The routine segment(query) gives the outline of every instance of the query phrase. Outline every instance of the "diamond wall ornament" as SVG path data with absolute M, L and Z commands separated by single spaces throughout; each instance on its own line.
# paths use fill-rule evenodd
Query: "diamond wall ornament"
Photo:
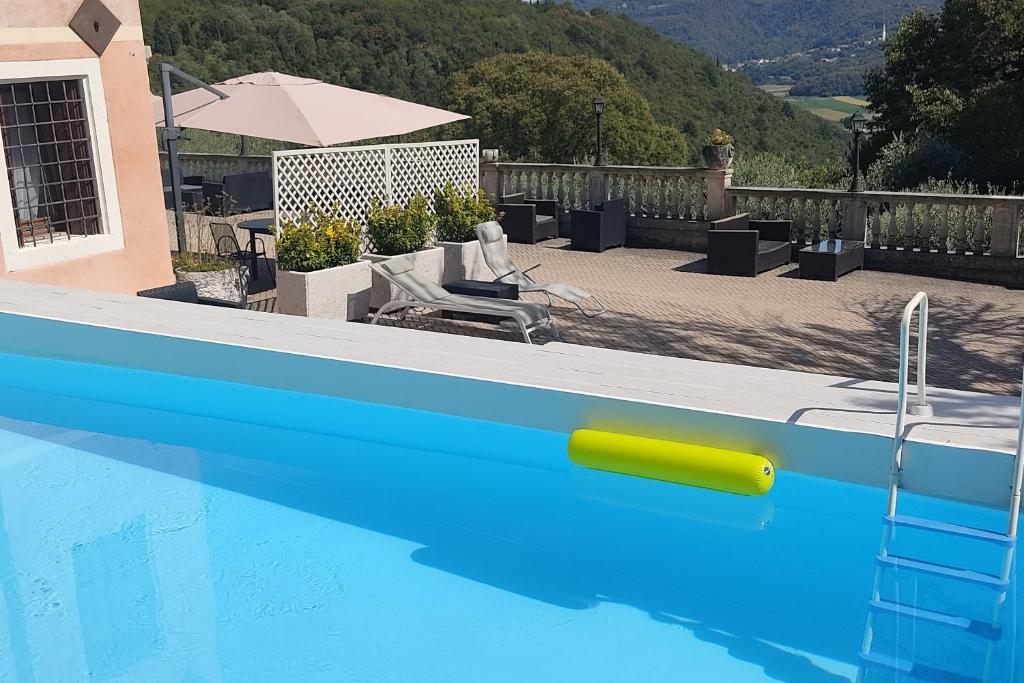
M 121 25 L 121 21 L 111 12 L 101 0 L 84 0 L 69 23 L 69 27 L 99 56 L 101 56 L 113 38 L 118 29 Z

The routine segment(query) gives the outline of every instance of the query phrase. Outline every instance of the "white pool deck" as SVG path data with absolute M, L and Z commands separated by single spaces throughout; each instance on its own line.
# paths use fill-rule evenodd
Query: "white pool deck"
M 558 400 L 534 401 L 521 394 L 503 404 L 501 392 L 460 397 L 441 393 L 436 383 L 422 385 L 430 388 L 372 387 L 357 380 L 336 388 L 326 376 L 311 377 L 262 365 L 212 363 L 220 379 L 339 395 L 565 432 L 585 426 L 610 428 L 629 429 L 652 436 L 673 437 L 672 410 L 693 417 L 681 434 L 692 433 L 694 424 L 709 424 L 701 440 L 725 447 L 754 447 L 763 442 L 781 466 L 830 476 L 841 470 L 842 478 L 878 485 L 885 481 L 895 425 L 896 384 L 646 355 L 558 343 L 533 345 L 428 332 L 140 299 L 135 297 L 0 281 L 0 350 L 207 376 L 202 360 L 174 357 L 155 348 L 77 345 L 50 333 L 34 336 L 13 323 L 50 320 L 95 329 L 144 333 L 147 337 L 176 338 L 211 343 L 221 349 L 254 349 L 361 366 L 413 371 L 417 377 L 460 378 L 491 388 L 512 385 L 544 392 L 535 396 L 572 396 L 603 400 L 562 411 Z M 925 419 L 908 416 L 907 480 L 923 492 L 996 504 L 1006 500 L 1017 432 L 1019 398 L 930 388 L 935 417 Z M 738 417 L 759 424 L 792 427 L 833 437 L 800 441 L 740 430 L 731 435 L 728 420 Z M 862 441 L 850 441 L 839 434 L 869 437 Z M 814 465 L 816 458 L 832 462 L 827 468 Z

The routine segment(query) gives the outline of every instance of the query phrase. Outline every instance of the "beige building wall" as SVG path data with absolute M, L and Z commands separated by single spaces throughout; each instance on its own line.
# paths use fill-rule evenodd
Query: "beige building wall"
M 87 255 L 77 255 L 72 251 L 65 257 L 38 266 L 12 257 L 9 239 L 0 250 L 0 277 L 67 286 L 128 293 L 173 282 L 162 189 L 154 129 L 138 0 L 104 0 L 105 4 L 122 23 L 114 38 L 100 58 L 68 26 L 81 0 L 2 0 L 0 12 L 0 81 L 4 80 L 4 67 L 15 68 L 11 63 L 44 62 L 33 66 L 45 72 L 47 62 L 54 64 L 68 60 L 93 60 L 74 63 L 98 68 L 105 105 L 105 118 L 109 132 L 109 152 L 116 188 L 116 207 L 104 207 L 109 214 L 117 213 L 118 238 L 113 249 Z M 0 228 L 14 226 L 16 221 L 9 205 L 0 202 Z M 83 244 L 97 238 L 89 237 L 80 239 Z M 10 192 L 6 178 L 2 185 Z

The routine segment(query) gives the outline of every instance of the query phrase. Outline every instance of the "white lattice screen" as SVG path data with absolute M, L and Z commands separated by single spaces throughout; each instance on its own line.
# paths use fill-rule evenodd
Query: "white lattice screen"
M 274 152 L 273 170 L 276 220 L 297 219 L 311 204 L 325 208 L 337 203 L 343 215 L 365 225 L 371 201 L 374 197 L 385 203 L 405 204 L 418 192 L 431 198 L 434 190 L 450 182 L 457 187 L 479 188 L 479 140 L 460 140 L 430 143 L 296 150 Z

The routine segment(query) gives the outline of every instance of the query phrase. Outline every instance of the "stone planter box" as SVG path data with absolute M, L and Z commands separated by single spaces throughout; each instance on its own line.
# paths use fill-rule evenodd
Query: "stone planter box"
M 360 320 L 368 314 L 372 282 L 369 264 L 363 261 L 324 270 L 308 272 L 277 271 L 277 309 L 286 314 L 325 319 Z
M 174 270 L 177 283 L 187 281 L 195 284 L 197 293 L 200 298 L 217 300 L 243 306 L 246 300 L 249 277 L 249 270 L 247 266 L 239 266 L 220 270 L 206 271 L 196 271 Z
M 496 277 L 484 261 L 481 247 L 478 241 L 474 241 L 461 243 L 455 242 L 438 242 L 437 246 L 444 250 L 444 262 L 442 284 L 446 284 L 465 279 L 473 280 L 492 281 Z M 507 237 L 502 239 L 507 243 Z
M 418 274 L 425 279 L 441 285 L 444 274 L 445 252 L 441 247 L 433 247 L 408 254 L 400 255 L 409 259 L 413 264 Z M 371 309 L 378 309 L 386 303 L 396 298 L 401 290 L 393 285 L 380 275 L 373 273 L 369 305 Z M 378 263 L 397 257 L 372 254 L 365 254 L 363 259 L 371 263 Z

